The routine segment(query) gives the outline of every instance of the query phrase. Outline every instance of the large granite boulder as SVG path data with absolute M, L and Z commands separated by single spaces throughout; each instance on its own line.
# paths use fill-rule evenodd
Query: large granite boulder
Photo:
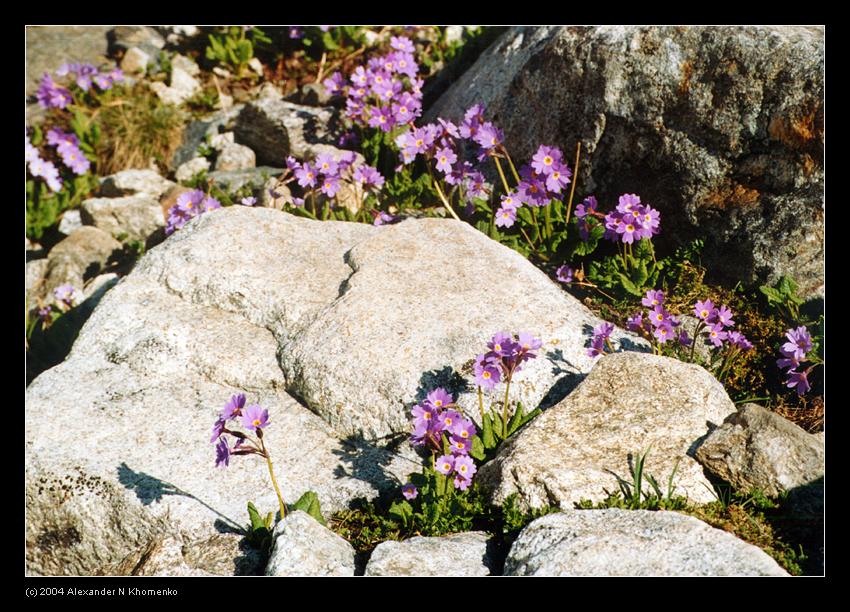
M 506 143 L 515 159 L 528 160 L 540 144 L 560 146 L 572 161 L 577 141 L 583 142 L 583 159 L 578 178 L 578 195 L 596 193 L 603 208 L 612 207 L 621 193 L 637 193 L 662 212 L 661 244 L 672 246 L 700 236 L 706 240 L 703 260 L 724 279 L 773 283 L 782 273 L 796 278 L 806 295 L 823 294 L 824 202 L 824 30 L 820 27 L 514 27 L 500 37 L 430 110 L 426 120 L 442 116 L 456 121 L 471 104 L 484 103 L 488 117 L 505 131 Z

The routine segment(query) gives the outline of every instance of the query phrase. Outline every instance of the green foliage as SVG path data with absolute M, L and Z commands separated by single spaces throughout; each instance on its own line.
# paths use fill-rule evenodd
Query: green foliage
M 656 261 L 651 241 L 646 238 L 635 242 L 630 252 L 624 252 L 619 255 L 606 257 L 600 261 L 594 261 L 590 264 L 588 274 L 589 279 L 604 288 L 636 297 L 641 297 L 650 289 L 657 288 L 660 276 L 667 263 L 663 261 Z
M 209 34 L 209 44 L 205 51 L 205 57 L 234 71 L 238 77 L 246 76 L 248 63 L 254 56 L 255 46 L 259 43 L 272 43 L 270 39 L 258 28 L 254 27 L 249 30 L 238 26 L 223 28 L 219 35 Z
M 679 463 L 678 459 L 666 483 L 666 490 L 663 491 L 655 478 L 645 471 L 646 460 L 649 454 L 649 449 L 636 457 L 629 456 L 629 465 L 631 482 L 611 472 L 617 479 L 619 490 L 614 492 L 604 489 L 607 496 L 605 500 L 596 504 L 585 498 L 576 504 L 577 509 L 607 508 L 662 510 L 680 510 L 687 507 L 687 498 L 673 495 L 675 489 L 673 482 Z M 650 486 L 650 490 L 644 490 L 644 479 Z
M 317 494 L 311 490 L 303 494 L 295 503 L 289 506 L 289 510 L 301 510 L 307 513 L 323 526 L 326 526 L 326 522 L 321 512 L 320 503 Z
M 539 407 L 526 414 L 521 402 L 517 402 L 515 409 L 507 420 L 507 430 L 505 424 L 503 416 L 498 410 L 492 410 L 483 414 L 483 421 L 480 425 L 481 434 L 473 437 L 472 441 L 473 445 L 470 454 L 474 458 L 484 462 L 494 456 L 497 448 L 522 427 L 541 413 Z
M 203 115 L 215 111 L 218 107 L 220 100 L 218 90 L 214 87 L 207 86 L 201 89 L 185 101 L 185 105 L 189 110 L 197 115 Z
M 266 553 L 270 550 L 272 542 L 272 534 L 274 517 L 274 513 L 270 512 L 263 518 L 252 502 L 248 502 L 247 506 L 250 522 L 247 531 L 247 540 L 250 545 Z
M 394 203 L 401 210 L 418 207 L 428 203 L 438 203 L 438 197 L 431 185 L 430 177 L 425 173 L 414 179 L 410 167 L 406 166 L 391 178 L 387 180 L 384 186 L 384 191 L 390 201 Z
M 799 306 L 805 301 L 798 296 L 798 286 L 790 277 L 782 276 L 773 287 L 766 285 L 759 286 L 759 290 L 767 299 L 768 305 L 782 315 L 790 325 L 796 325 L 800 318 Z
M 40 240 L 46 230 L 56 225 L 61 214 L 65 211 L 76 207 L 98 187 L 98 178 L 88 173 L 81 176 L 65 176 L 62 190 L 57 193 L 52 192 L 41 179 L 30 178 L 25 182 L 26 204 L 26 236 L 32 240 Z

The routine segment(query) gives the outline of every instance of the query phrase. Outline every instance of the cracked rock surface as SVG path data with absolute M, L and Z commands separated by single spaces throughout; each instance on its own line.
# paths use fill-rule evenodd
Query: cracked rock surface
M 92 574 L 139 554 L 167 527 L 185 541 L 230 540 L 224 559 L 202 559 L 190 567 L 213 573 L 256 573 L 239 548 L 248 499 L 264 512 L 277 507 L 265 468 L 256 457 L 236 457 L 226 469 L 215 469 L 209 430 L 230 395 L 242 392 L 271 411 L 266 437 L 285 499 L 292 502 L 307 490 L 315 490 L 327 515 L 358 497 L 373 498 L 379 490 L 395 487 L 420 464 L 406 443 L 409 405 L 439 382 L 461 391 L 472 377 L 463 367 L 497 330 L 534 331 L 545 343 L 540 355 L 517 378 L 517 389 L 528 405 L 559 399 L 592 366 L 584 348 L 598 319 L 524 259 L 465 225 L 447 220 L 412 220 L 384 228 L 337 222 L 317 223 L 274 210 L 233 207 L 200 216 L 146 254 L 131 273 L 106 294 L 81 331 L 68 358 L 33 381 L 26 393 L 27 571 L 32 574 Z M 508 280 L 497 291 L 479 275 L 488 266 L 496 266 Z M 638 340 L 618 329 L 613 339 L 638 344 Z M 515 308 L 520 291 L 525 307 Z

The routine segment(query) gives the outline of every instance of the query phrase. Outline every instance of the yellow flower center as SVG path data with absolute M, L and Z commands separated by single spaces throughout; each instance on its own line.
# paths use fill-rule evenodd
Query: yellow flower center
M 443 404 L 442 400 L 435 400 L 434 403 L 435 406 L 439 408 L 440 406 L 441 408 Z
M 701 317 L 706 319 L 709 313 L 707 310 L 702 310 L 700 313 Z
M 489 379 L 491 376 L 490 372 L 486 370 L 482 372 L 482 378 L 487 379 Z
M 401 114 L 405 114 L 408 112 L 406 107 L 405 106 L 401 106 L 399 109 L 399 113 Z
M 497 351 L 501 351 L 502 349 L 501 345 L 499 344 L 495 344 L 494 346 L 494 350 Z
M 635 228 L 634 227 L 632 224 L 627 224 L 626 229 L 627 232 L 633 232 Z
M 549 156 L 545 156 L 543 160 L 544 165 L 549 166 L 553 163 L 553 158 L 552 158 Z
M 255 426 L 259 426 L 261 423 L 260 419 L 254 419 L 252 422 L 253 425 Z
M 416 145 L 418 146 L 422 146 L 424 142 L 422 139 L 417 139 L 416 141 Z
M 468 468 L 466 465 L 461 465 L 458 469 L 459 472 L 464 474 L 467 472 Z

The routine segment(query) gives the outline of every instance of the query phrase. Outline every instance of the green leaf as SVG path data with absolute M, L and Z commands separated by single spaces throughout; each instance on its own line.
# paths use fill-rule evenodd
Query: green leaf
M 388 511 L 390 516 L 398 518 L 405 527 L 408 525 L 413 515 L 413 507 L 406 501 L 399 502 L 393 502 Z
M 643 294 L 632 282 L 626 275 L 621 272 L 617 274 L 618 276 L 621 286 L 629 293 L 638 297 L 641 297 Z
M 259 512 L 252 502 L 249 501 L 247 507 L 252 530 L 256 530 L 264 528 L 265 524 L 259 513 Z
M 642 260 L 637 263 L 637 265 L 634 272 L 633 279 L 635 287 L 639 290 L 645 287 L 649 275 L 647 271 L 646 262 Z
M 327 524 L 321 513 L 320 508 L 320 503 L 317 494 L 312 491 L 306 491 L 296 503 L 289 507 L 293 510 L 301 510 L 307 513 L 323 525 Z
M 520 424 L 520 427 L 525 424 L 532 420 L 543 411 L 539 408 L 535 408 L 533 411 L 523 416 L 522 420 Z
M 517 402 L 515 410 L 508 424 L 508 435 L 512 435 L 521 425 L 523 421 L 523 407 L 521 402 Z
M 494 434 L 493 422 L 490 414 L 485 414 L 483 418 L 482 429 L 482 439 L 485 449 L 492 449 L 496 447 L 497 443 Z
M 783 302 L 783 298 L 781 293 L 775 289 L 765 285 L 759 287 L 760 291 L 766 296 L 770 305 L 774 306 Z
M 482 462 L 485 458 L 485 447 L 480 437 L 477 435 L 472 438 L 472 444 L 471 448 L 469 452 L 470 456 Z

